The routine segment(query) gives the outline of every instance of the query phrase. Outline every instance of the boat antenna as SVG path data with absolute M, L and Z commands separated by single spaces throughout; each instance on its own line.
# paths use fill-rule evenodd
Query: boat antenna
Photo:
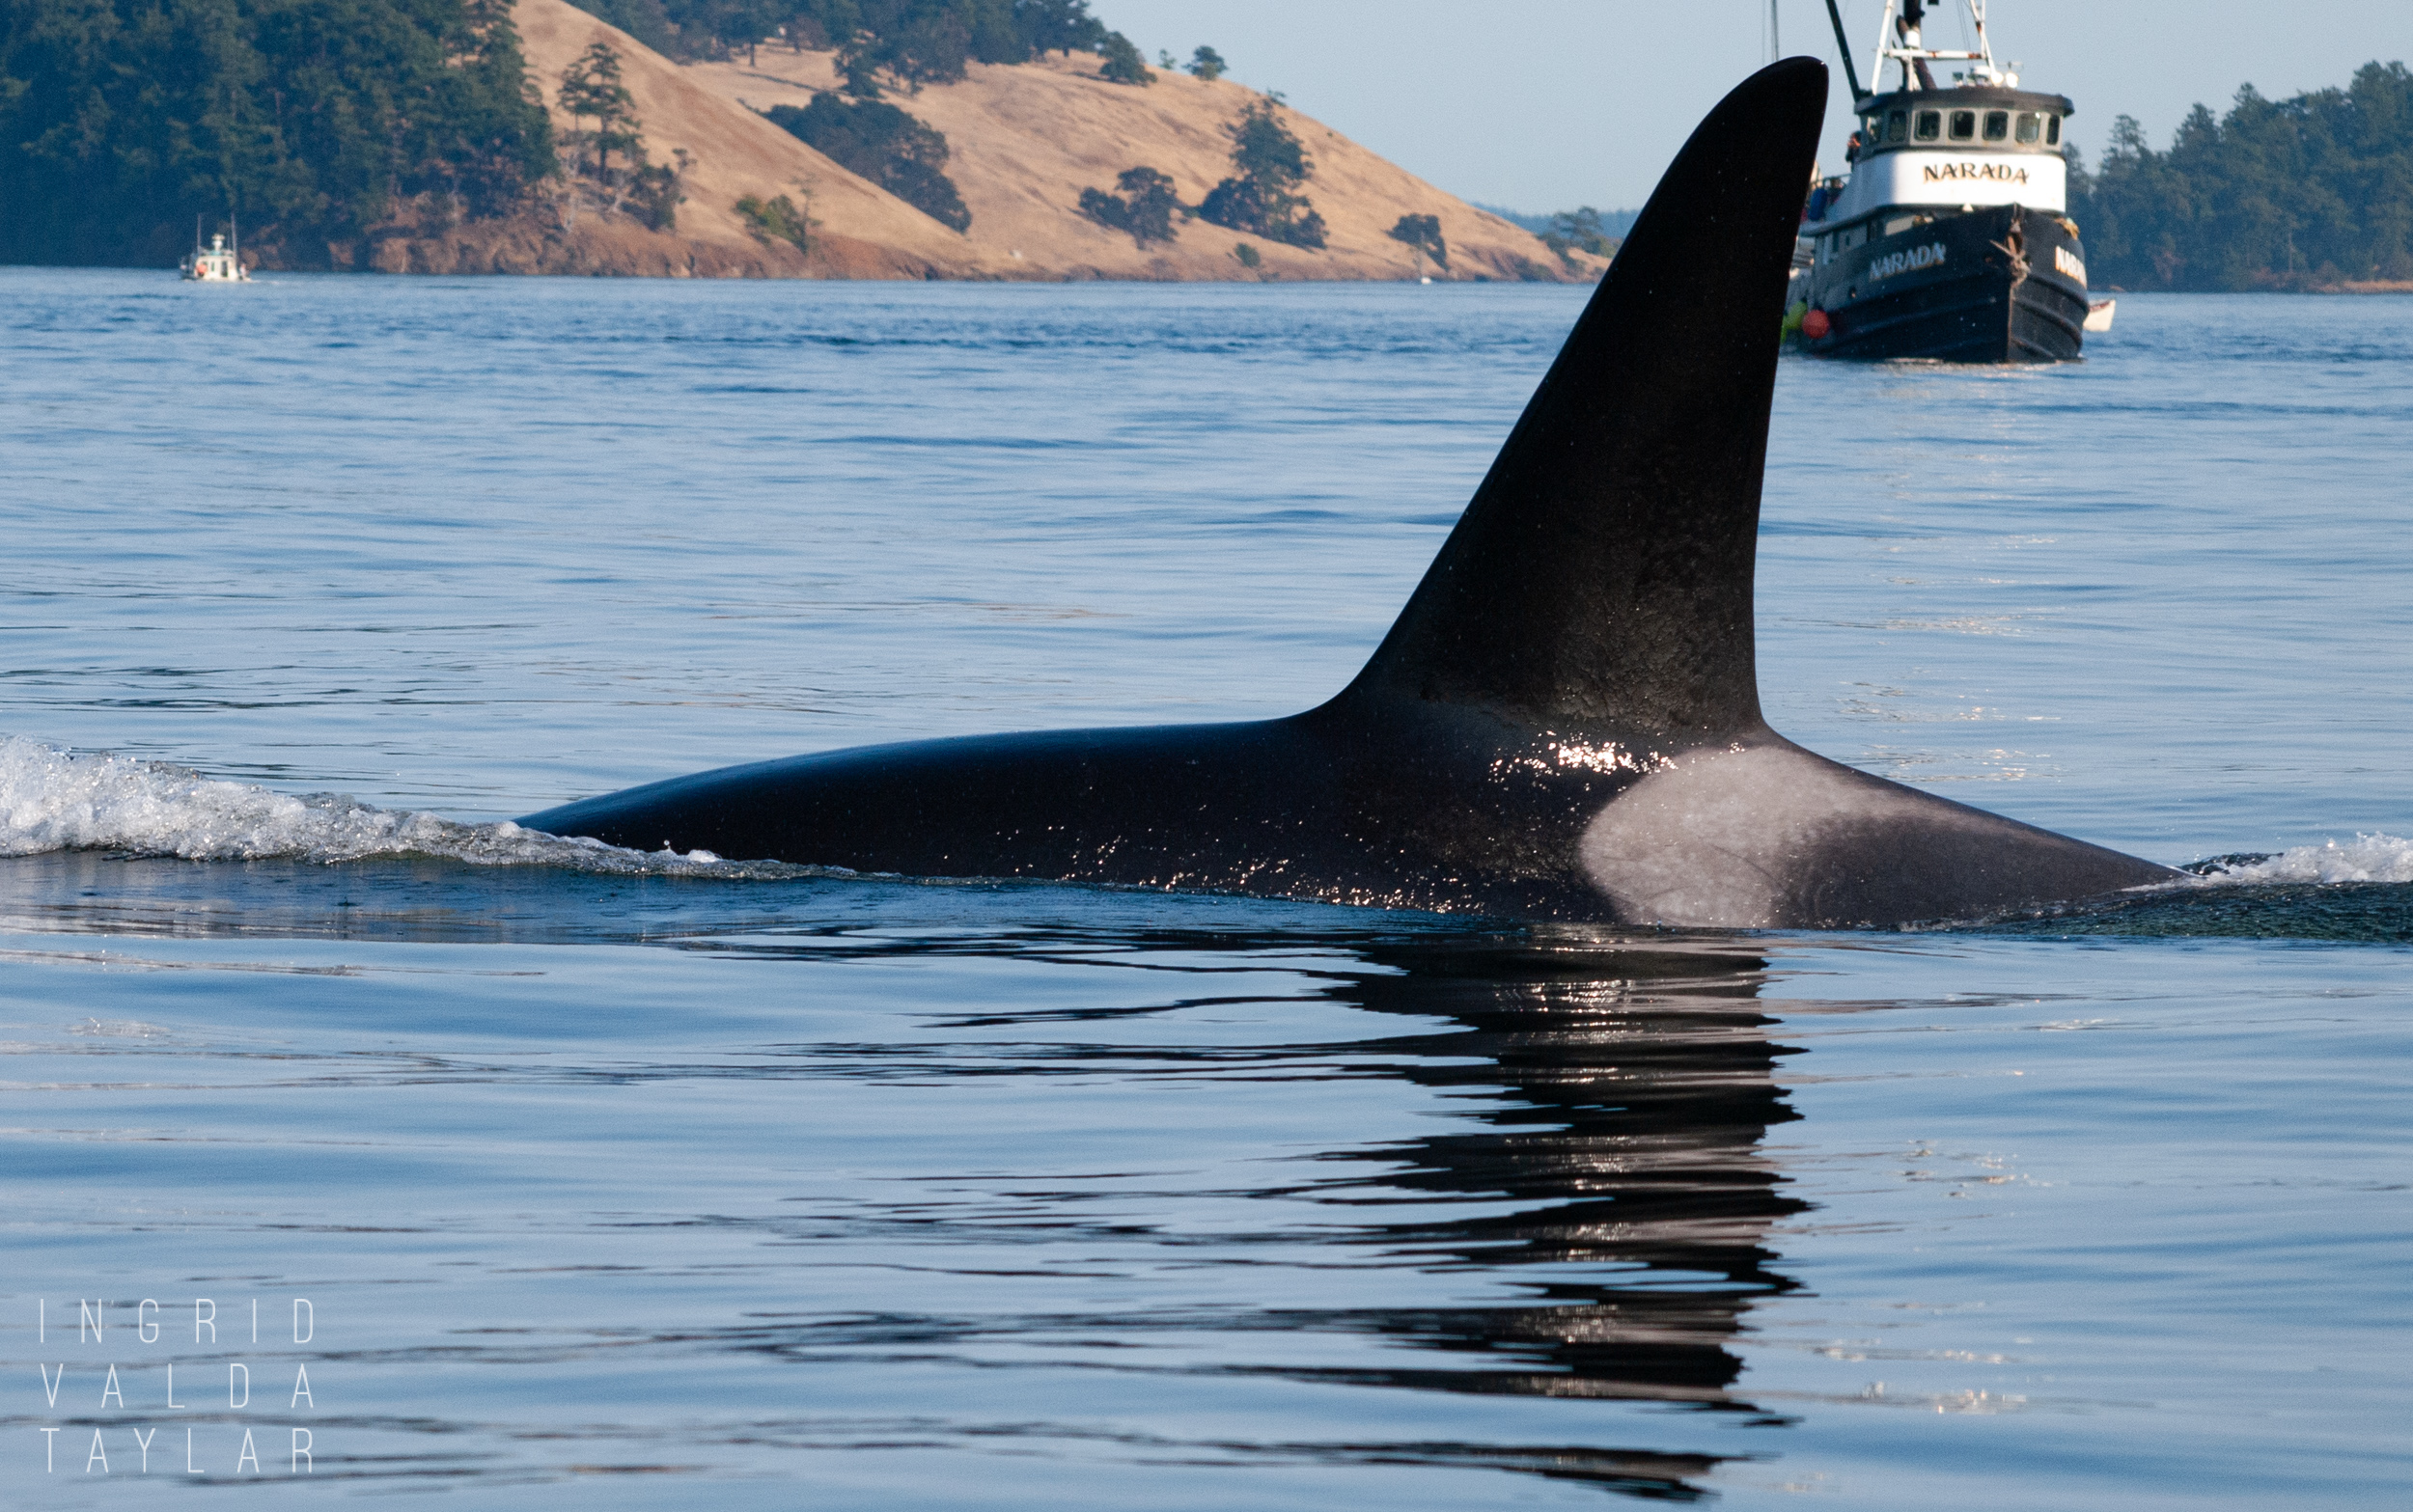
M 1851 90 L 1855 105 L 1867 96 L 1860 86 L 1852 61 L 1851 53 L 1838 7 L 1838 0 L 1826 0 L 1827 5 L 1847 84 Z

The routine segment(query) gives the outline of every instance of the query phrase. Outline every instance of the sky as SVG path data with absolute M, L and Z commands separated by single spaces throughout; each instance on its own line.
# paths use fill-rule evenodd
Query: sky
M 1770 57 L 1766 0 L 1095 0 L 1091 12 L 1133 40 L 1152 62 L 1163 49 L 1185 61 L 1198 43 L 1214 45 L 1241 83 L 1282 92 L 1290 104 L 1460 198 L 1530 212 L 1638 206 L 1694 125 L 1724 92 Z M 2077 106 L 2070 132 L 2092 162 L 2119 114 L 2134 115 L 2160 147 L 2197 100 L 2221 111 L 2247 81 L 2273 98 L 2345 82 L 2365 61 L 2413 61 L 2413 0 L 1992 0 L 1988 21 L 1999 64 L 2019 63 L 2023 87 L 2068 96 Z M 1785 54 L 1810 53 L 1835 67 L 1836 48 L 1824 0 L 1775 0 Z M 1842 8 L 1864 81 L 1883 0 L 1845 0 Z M 1840 172 L 1849 100 L 1837 69 L 1820 162 Z M 1930 0 L 1929 45 L 1959 47 L 1966 0 Z

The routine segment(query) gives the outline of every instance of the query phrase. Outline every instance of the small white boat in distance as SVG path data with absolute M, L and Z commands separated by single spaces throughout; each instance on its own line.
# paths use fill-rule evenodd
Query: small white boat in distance
M 2106 332 L 2112 328 L 2117 300 L 2109 298 L 2092 301 L 2083 322 L 2084 331 L 2092 333 Z
M 180 264 L 182 278 L 187 281 L 217 282 L 250 282 L 250 275 L 240 262 L 237 251 L 229 247 L 226 234 L 213 234 L 208 248 L 200 247 L 197 228 L 196 247 Z

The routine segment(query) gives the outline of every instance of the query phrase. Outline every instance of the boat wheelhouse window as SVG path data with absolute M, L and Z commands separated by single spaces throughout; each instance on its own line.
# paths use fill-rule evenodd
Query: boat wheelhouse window
M 1939 138 L 1941 131 L 1941 112 L 1929 110 L 1918 112 L 1915 136 L 1918 141 L 1933 141 Z
M 2061 137 L 2061 117 L 2057 115 L 2048 115 L 2047 120 L 2045 140 L 2048 145 L 2058 145 Z
M 1950 134 L 1953 141 L 1969 141 L 1975 135 L 1977 119 L 1976 112 L 1963 110 L 1952 112 Z
M 1986 114 L 1983 133 L 1984 141 L 1999 142 L 2007 138 L 2009 131 L 2010 113 L 2005 111 L 1994 111 Z
M 2021 144 L 2034 144 L 2038 142 L 2041 127 L 2041 114 L 2034 112 L 2022 112 L 2017 119 L 2016 141 Z
M 1888 143 L 1897 144 L 1904 142 L 1906 133 L 1906 112 L 1898 110 L 1888 113 L 1885 139 Z

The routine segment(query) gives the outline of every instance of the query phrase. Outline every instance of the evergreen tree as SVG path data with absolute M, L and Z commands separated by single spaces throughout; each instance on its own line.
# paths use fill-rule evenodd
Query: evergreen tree
M 624 32 L 652 50 L 669 56 L 680 56 L 679 36 L 661 0 L 581 0 L 581 8 L 609 24 Z
M 1068 55 L 1074 50 L 1099 50 L 1106 38 L 1106 28 L 1088 13 L 1088 0 L 1014 0 L 1011 8 L 1015 34 L 1034 56 L 1054 50 Z M 1020 62 L 1025 58 L 995 58 L 983 61 Z
M 924 84 L 959 81 L 969 63 L 1021 64 L 1048 51 L 1097 50 L 1110 34 L 1088 11 L 1088 0 L 572 0 L 584 9 L 668 55 L 689 61 L 744 52 L 751 61 L 758 45 L 785 32 L 791 45 L 837 50 L 857 64 L 848 76 L 866 83 L 882 73 L 909 93 Z M 847 93 L 858 98 L 874 98 L 878 91 L 849 85 Z
M 572 129 L 573 171 L 590 177 L 602 193 L 605 209 L 625 209 L 654 231 L 674 230 L 678 206 L 686 200 L 681 186 L 688 160 L 685 149 L 676 150 L 677 166 L 652 164 L 643 139 L 642 124 L 634 114 L 634 98 L 623 82 L 620 56 L 606 41 L 597 41 L 564 72 L 558 96 L 561 107 L 576 121 L 594 120 L 593 130 Z M 611 162 L 615 151 L 622 156 L 618 169 Z M 585 158 L 590 148 L 594 154 L 592 165 Z
M 1113 82 L 1142 86 L 1151 83 L 1154 75 L 1146 66 L 1145 59 L 1134 43 L 1119 32 L 1110 32 L 1099 45 L 1102 61 L 1098 76 Z
M 1151 241 L 1171 241 L 1176 234 L 1171 218 L 1179 206 L 1172 179 L 1158 171 L 1142 165 L 1125 171 L 1117 179 L 1121 194 L 1086 187 L 1078 199 L 1082 213 L 1100 224 L 1131 234 L 1136 244 L 1144 249 Z
M 1312 175 L 1313 167 L 1300 140 L 1281 123 L 1277 110 L 1280 96 L 1268 95 L 1251 103 L 1239 119 L 1225 128 L 1234 144 L 1230 160 L 1242 177 L 1255 179 L 1271 191 L 1283 192 L 1296 187 Z
M 1437 216 L 1430 214 L 1402 214 L 1387 234 L 1393 238 L 1404 242 L 1431 258 L 1436 265 L 1447 269 L 1447 247 Z
M 1195 49 L 1188 70 L 1193 76 L 1206 81 L 1212 81 L 1220 77 L 1227 69 L 1226 60 L 1212 47 L 1202 44 Z
M 1326 240 L 1325 223 L 1307 199 L 1292 192 L 1312 175 L 1313 165 L 1298 138 L 1284 125 L 1277 115 L 1278 96 L 1265 96 L 1253 102 L 1226 130 L 1234 145 L 1230 156 L 1236 173 L 1219 181 L 1200 205 L 1198 215 L 1208 222 L 1308 249 L 1322 249 Z
M 1539 237 L 1570 270 L 1577 267 L 1572 253 L 1580 251 L 1603 258 L 1614 256 L 1619 241 L 1606 235 L 1599 210 L 1587 205 L 1573 211 L 1559 212 L 1551 217 L 1548 229 Z
M 558 96 L 561 107 L 576 122 L 592 119 L 596 123 L 594 130 L 581 133 L 581 147 L 591 147 L 596 154 L 596 177 L 608 179 L 610 153 L 617 149 L 628 159 L 640 148 L 642 124 L 633 115 L 634 98 L 623 83 L 619 56 L 605 41 L 597 41 L 563 74 Z
M 851 172 L 882 187 L 957 233 L 967 229 L 972 218 L 952 179 L 943 171 L 952 152 L 943 134 L 890 102 L 869 99 L 847 100 L 834 92 L 818 93 L 808 106 L 777 105 L 767 112 L 768 119 Z

